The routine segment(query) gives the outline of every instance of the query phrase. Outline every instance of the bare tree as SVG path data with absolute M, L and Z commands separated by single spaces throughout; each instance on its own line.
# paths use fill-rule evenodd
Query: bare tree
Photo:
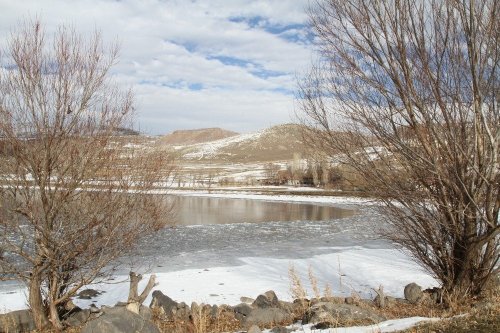
M 278 173 L 280 171 L 281 167 L 280 165 L 275 163 L 270 162 L 264 165 L 264 178 L 265 176 L 267 182 L 271 184 L 273 184 L 277 183 Z
M 139 238 L 160 228 L 168 221 L 167 207 L 163 200 L 151 194 L 158 181 L 168 176 L 171 163 L 169 158 L 146 149 L 140 151 L 124 148 L 116 134 L 117 129 L 130 125 L 133 108 L 131 92 L 122 92 L 110 81 L 108 73 L 118 54 L 118 47 L 105 48 L 98 32 L 86 39 L 66 27 L 61 27 L 48 42 L 40 22 L 25 22 L 11 38 L 1 63 L 0 76 L 0 110 L 1 174 L 0 201 L 1 205 L 0 226 L 0 279 L 14 278 L 24 280 L 28 287 L 28 301 L 38 328 L 50 325 L 59 331 L 62 327 L 59 315 L 72 296 L 83 286 L 107 276 L 115 265 L 115 259 L 131 250 Z
M 480 294 L 493 274 L 498 272 L 500 232 L 499 218 L 500 198 L 499 147 L 500 142 L 499 81 L 499 44 L 500 28 L 498 0 L 439 0 L 419 1 L 317 0 L 309 11 L 310 22 L 317 37 L 320 60 L 301 84 L 301 118 L 310 129 L 307 135 L 309 140 L 355 170 L 366 182 L 365 190 L 379 197 L 384 204 L 391 228 L 387 236 L 400 245 L 439 280 L 449 296 L 469 297 Z

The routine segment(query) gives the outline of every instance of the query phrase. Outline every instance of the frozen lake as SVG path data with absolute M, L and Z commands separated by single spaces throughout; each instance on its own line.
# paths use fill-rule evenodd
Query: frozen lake
M 128 292 L 127 276 L 130 269 L 145 274 L 156 273 L 159 284 L 157 288 L 178 301 L 238 304 L 240 296 L 254 296 L 270 289 L 275 290 L 281 299 L 290 299 L 288 270 L 292 265 L 306 284 L 309 267 L 313 269 L 321 286 L 329 284 L 336 295 L 349 295 L 354 291 L 363 297 L 373 297 L 371 290 L 381 284 L 390 295 L 401 296 L 403 285 L 414 281 L 426 287 L 435 285 L 435 281 L 405 255 L 394 249 L 393 245 L 376 237 L 375 229 L 384 224 L 384 219 L 367 199 L 312 196 L 282 196 L 238 193 L 184 193 L 178 197 L 178 224 L 173 227 L 168 227 L 141 241 L 131 256 L 122 257 L 123 267 L 114 274 L 115 279 L 111 284 L 105 283 L 91 286 L 107 292 L 93 301 L 75 300 L 79 306 L 88 306 L 90 302 L 111 305 L 125 298 Z M 25 287 L 13 282 L 0 284 L 0 313 L 25 307 Z
M 345 209 L 333 206 L 307 203 L 279 202 L 245 199 L 223 198 L 213 197 L 171 196 L 176 203 L 177 213 L 174 219 L 177 226 L 186 225 L 199 225 L 222 224 L 276 222 L 305 221 L 321 221 L 330 220 L 353 216 L 356 213 L 351 209 Z
M 164 229 L 144 240 L 135 255 L 128 263 L 138 270 L 173 271 L 189 268 L 201 268 L 239 264 L 240 257 L 305 258 L 315 255 L 332 252 L 331 248 L 344 246 L 387 247 L 385 243 L 375 239 L 372 228 L 380 223 L 380 218 L 370 206 L 354 205 L 330 205 L 323 203 L 313 203 L 209 197 L 180 196 L 176 198 L 178 210 L 175 226 Z M 140 263 L 148 263 L 146 267 Z

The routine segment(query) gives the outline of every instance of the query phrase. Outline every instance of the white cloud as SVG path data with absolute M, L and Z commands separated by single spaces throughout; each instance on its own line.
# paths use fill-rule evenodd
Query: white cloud
M 295 74 L 304 70 L 309 64 L 311 54 L 310 47 L 303 43 L 307 36 L 304 26 L 307 19 L 304 10 L 308 0 L 204 0 L 196 1 L 174 0 L 115 1 L 107 0 L 77 0 L 73 1 L 53 0 L 32 0 L 20 1 L 0 0 L 0 46 L 4 47 L 10 31 L 24 18 L 39 16 L 49 33 L 61 24 L 72 24 L 78 32 L 89 33 L 96 28 L 101 30 L 106 43 L 118 39 L 121 43 L 120 63 L 112 70 L 117 80 L 128 86 L 133 85 L 138 99 L 138 119 L 142 128 L 152 133 L 164 133 L 179 128 L 193 128 L 209 126 L 219 126 L 238 131 L 250 131 L 266 127 L 271 124 L 290 121 L 293 102 L 290 92 L 295 88 Z

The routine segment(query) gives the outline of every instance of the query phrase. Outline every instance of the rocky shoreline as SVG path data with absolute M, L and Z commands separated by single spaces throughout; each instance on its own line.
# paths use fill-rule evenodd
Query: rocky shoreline
M 259 295 L 254 299 L 247 297 L 241 297 L 241 303 L 235 306 L 223 305 L 198 304 L 194 302 L 190 305 L 172 299 L 158 290 L 152 292 L 152 300 L 149 307 L 141 305 L 138 314 L 127 310 L 127 303 L 119 303 L 112 307 L 104 306 L 100 308 L 93 306 L 85 310 L 75 306 L 63 316 L 63 323 L 70 328 L 80 328 L 82 333 L 129 333 L 137 332 L 148 333 L 171 332 L 206 332 L 218 329 L 222 332 L 249 332 L 256 333 L 265 328 L 275 333 L 288 333 L 294 330 L 286 326 L 299 322 L 303 325 L 310 324 L 312 329 L 325 329 L 331 327 L 377 324 L 388 319 L 379 311 L 385 307 L 397 304 L 405 305 L 418 304 L 435 304 L 440 301 L 440 292 L 438 288 L 424 290 L 413 282 L 404 288 L 405 299 L 385 296 L 380 287 L 374 300 L 361 299 L 357 297 L 322 297 L 310 299 L 296 299 L 292 302 L 280 301 L 273 290 Z M 29 310 L 20 310 L 0 315 L 0 332 L 29 332 L 35 329 Z M 87 289 L 80 292 L 78 297 L 86 299 L 98 296 L 100 292 L 92 289 Z

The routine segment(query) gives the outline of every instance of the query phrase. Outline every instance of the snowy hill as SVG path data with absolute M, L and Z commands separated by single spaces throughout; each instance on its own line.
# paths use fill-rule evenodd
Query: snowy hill
M 191 160 L 205 160 L 225 162 L 264 162 L 284 160 L 292 160 L 295 154 L 303 155 L 305 151 L 305 147 L 302 141 L 300 126 L 291 124 L 285 124 L 272 127 L 265 130 L 253 133 L 235 135 L 212 141 L 194 144 L 178 144 L 174 147 L 184 159 Z
M 196 144 L 218 140 L 238 135 L 238 133 L 226 130 L 219 128 L 203 128 L 205 129 L 185 130 L 178 130 L 171 133 L 162 137 L 160 140 L 161 143 L 167 145 L 187 145 Z

